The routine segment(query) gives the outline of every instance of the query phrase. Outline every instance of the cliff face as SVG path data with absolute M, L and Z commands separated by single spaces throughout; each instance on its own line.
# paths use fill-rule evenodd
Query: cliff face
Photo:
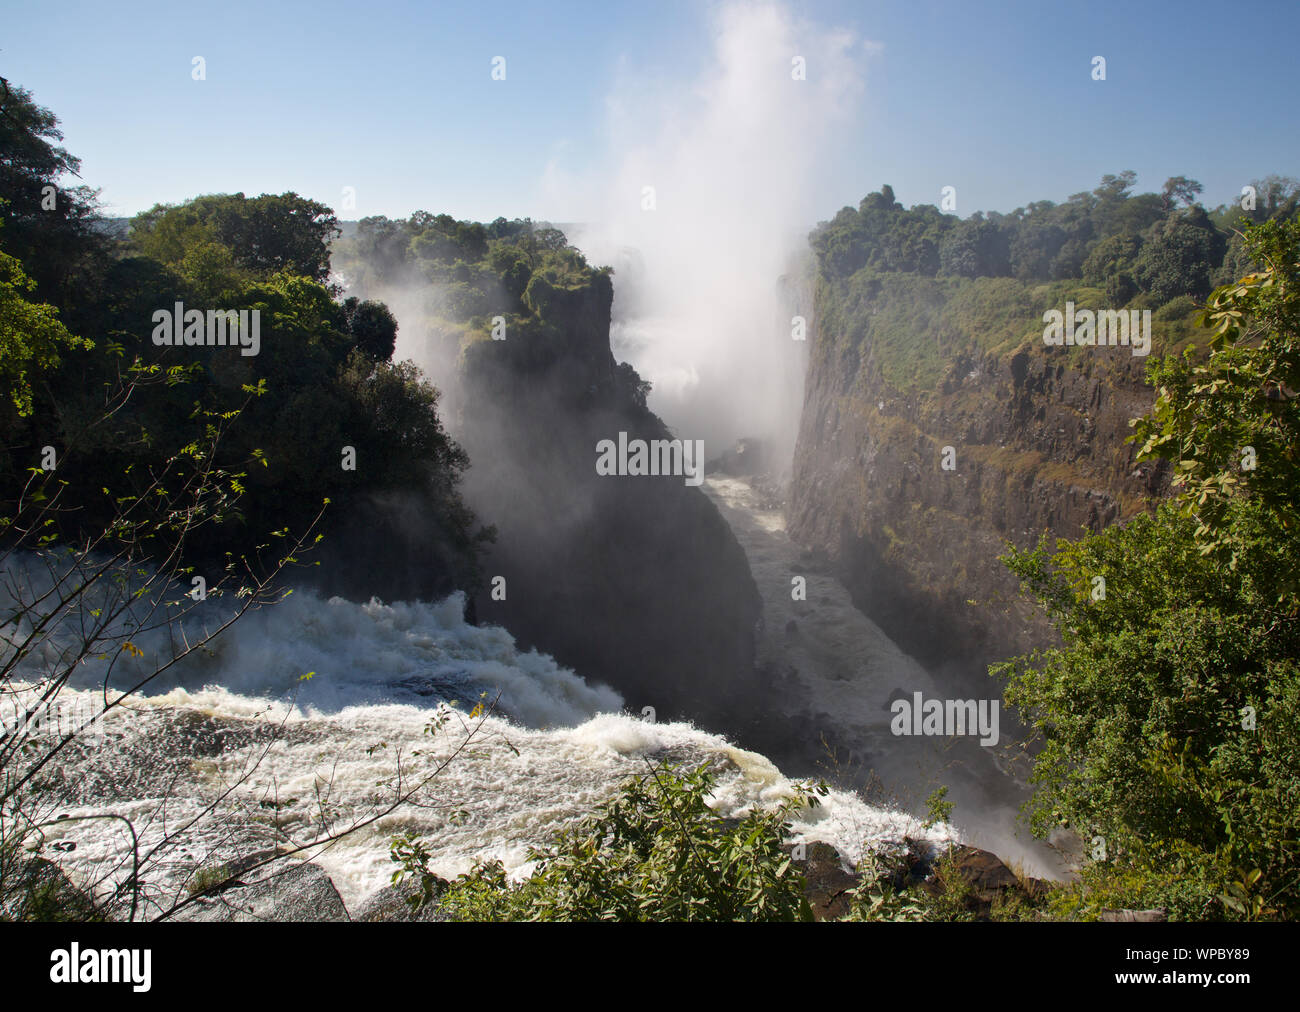
M 469 346 L 464 357 L 460 438 L 472 461 L 465 496 L 480 518 L 498 528 L 498 539 L 484 564 L 485 588 L 474 600 L 478 619 L 504 625 L 525 645 L 544 650 L 592 681 L 603 681 L 620 690 L 634 712 L 653 705 L 659 718 L 681 716 L 718 727 L 733 725 L 734 699 L 754 691 L 754 631 L 762 606 L 741 547 L 712 503 L 680 476 L 600 476 L 596 472 L 597 442 L 627 433 L 628 439 L 671 439 L 664 424 L 645 408 L 634 371 L 615 363 L 608 344 L 612 289 L 608 275 L 596 272 L 586 286 L 530 289 L 527 297 L 547 322 L 544 326 Z M 504 577 L 504 600 L 493 594 L 492 577 Z
M 1136 462 L 1128 421 L 1149 409 L 1153 394 L 1142 380 L 1146 359 L 1132 356 L 1128 348 L 1056 348 L 1030 342 L 1010 352 L 979 352 L 974 341 L 951 343 L 960 350 L 945 358 L 942 379 L 931 388 L 902 392 L 885 382 L 869 333 L 859 344 L 815 326 L 789 506 L 789 530 L 797 541 L 833 562 L 859 607 L 882 626 L 893 639 L 928 665 L 951 664 L 976 676 L 988 663 L 1053 641 L 1053 632 L 1017 592 L 1017 581 L 997 559 L 1008 541 L 1027 548 L 1045 531 L 1065 538 L 1130 517 L 1143 507 L 1143 496 L 1162 494 L 1167 478 L 1162 468 Z M 943 447 L 955 450 L 955 470 L 943 469 Z M 818 295 L 819 308 L 835 295 L 824 288 Z

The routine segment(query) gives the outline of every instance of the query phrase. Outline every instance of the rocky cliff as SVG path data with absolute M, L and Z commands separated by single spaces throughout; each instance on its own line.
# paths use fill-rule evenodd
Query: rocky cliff
M 874 342 L 871 318 L 890 311 L 879 304 L 854 307 L 859 319 L 847 320 L 834 285 L 819 285 L 805 400 L 794 464 L 789 511 L 789 531 L 796 540 L 831 561 L 861 608 L 895 640 L 929 666 L 949 665 L 980 678 L 987 663 L 1052 641 L 1051 629 L 1017 592 L 1017 582 L 998 560 L 1008 542 L 1026 548 L 1044 532 L 1068 537 L 1130 517 L 1165 487 L 1167 475 L 1153 464 L 1136 464 L 1128 421 L 1148 410 L 1153 394 L 1142 380 L 1146 358 L 1132 356 L 1129 348 L 1057 348 L 1028 336 L 1017 345 L 984 351 L 973 335 L 948 335 L 939 368 L 929 381 L 903 389 L 886 381 L 883 359 L 891 353 Z M 1027 318 L 1026 335 L 1042 328 Z M 917 341 L 933 339 L 918 328 Z
M 654 707 L 659 718 L 681 717 L 736 732 L 736 700 L 755 692 L 754 635 L 762 605 L 740 545 L 711 502 L 681 476 L 601 476 L 595 470 L 599 440 L 671 439 L 664 424 L 646 408 L 639 379 L 630 367 L 617 365 L 608 345 L 612 289 L 608 273 L 595 271 L 579 286 L 530 285 L 526 298 L 544 324 L 509 330 L 505 340 L 483 340 L 468 347 L 463 357 L 461 439 L 473 462 L 466 484 L 467 499 L 481 518 L 497 526 L 498 538 L 485 565 L 486 585 L 474 602 L 479 619 L 506 626 L 522 644 L 545 650 L 592 681 L 603 681 L 621 691 L 632 710 Z

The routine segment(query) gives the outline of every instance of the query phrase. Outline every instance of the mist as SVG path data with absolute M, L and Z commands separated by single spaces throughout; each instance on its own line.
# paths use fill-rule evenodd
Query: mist
M 682 438 L 702 438 L 711 459 L 743 436 L 770 439 L 780 461 L 789 462 L 798 426 L 807 343 L 792 338 L 792 315 L 811 317 L 805 254 L 810 223 L 828 215 L 819 174 L 834 152 L 837 127 L 850 120 L 863 89 L 863 69 L 873 45 L 845 31 L 800 21 L 784 4 L 731 4 L 718 8 L 712 21 L 709 57 L 681 87 L 665 89 L 661 74 L 652 86 L 628 71 L 607 99 L 610 166 L 596 179 L 551 164 L 544 184 L 554 220 L 582 222 L 569 236 L 593 263 L 614 266 L 615 303 L 611 337 L 616 357 L 630 362 L 653 386 L 649 405 Z M 796 79 L 800 57 L 805 80 Z

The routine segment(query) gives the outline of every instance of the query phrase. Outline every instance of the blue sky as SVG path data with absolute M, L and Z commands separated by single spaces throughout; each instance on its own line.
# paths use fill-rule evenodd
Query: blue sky
M 339 208 L 343 186 L 355 187 L 358 210 L 341 216 L 403 215 L 420 208 L 473 219 L 525 216 L 563 220 L 581 207 L 546 184 L 557 173 L 580 186 L 618 164 L 625 136 L 610 130 L 612 98 L 647 103 L 660 130 L 695 112 L 681 89 L 709 89 L 720 4 L 668 0 L 654 3 L 298 3 L 231 0 L 221 3 L 27 3 L 0 0 L 0 72 L 60 116 L 68 149 L 83 159 L 83 177 L 118 215 L 208 192 L 298 192 Z M 792 0 L 782 5 L 791 21 L 853 33 L 849 53 L 862 83 L 846 118 L 821 142 L 807 183 L 818 218 L 888 182 L 905 204 L 938 203 L 941 186 L 957 186 L 959 213 L 1015 206 L 1093 188 L 1102 173 L 1134 169 L 1144 190 L 1177 173 L 1201 180 L 1208 205 L 1231 199 L 1250 180 L 1269 173 L 1300 175 L 1300 116 L 1296 107 L 1300 3 L 1267 1 L 1240 8 L 1197 2 L 825 2 Z M 491 81 L 491 59 L 506 56 L 506 81 Z M 1093 56 L 1106 57 L 1107 80 L 1091 80 Z M 191 59 L 206 60 L 206 81 L 191 80 Z

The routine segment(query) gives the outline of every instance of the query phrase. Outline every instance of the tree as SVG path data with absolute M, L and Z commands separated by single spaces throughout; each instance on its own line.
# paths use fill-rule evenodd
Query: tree
M 81 162 L 55 143 L 62 140 L 56 116 L 49 110 L 35 104 L 29 91 L 14 86 L 0 76 L 0 219 L 8 251 L 22 262 L 44 300 L 75 294 L 72 278 L 106 248 L 106 238 L 96 224 L 97 193 L 86 186 L 61 186 L 62 177 L 78 175 Z
M 1144 238 L 1144 245 L 1136 263 L 1135 278 L 1144 290 L 1163 303 L 1184 294 L 1202 298 L 1210 292 L 1212 273 L 1222 261 L 1226 248 L 1226 240 L 1210 221 L 1205 211 L 1197 205 L 1153 226 Z
M 1102 204 L 1120 202 L 1127 198 L 1137 178 L 1136 173 L 1131 170 L 1125 170 L 1117 175 L 1109 174 L 1104 174 L 1099 185 L 1092 193 Z
M 52 305 L 30 302 L 27 297 L 36 284 L 26 275 L 20 261 L 0 250 L 0 387 L 8 403 L 0 412 L 10 407 L 20 416 L 30 415 L 33 409 L 32 376 L 58 365 L 60 348 L 92 347 L 92 342 L 72 335 L 58 318 L 58 310 Z
M 1097 235 L 1104 237 L 1120 230 L 1118 222 L 1123 218 L 1133 198 L 1130 191 L 1136 182 L 1136 174 L 1130 170 L 1126 170 L 1117 175 L 1105 174 L 1102 178 L 1099 186 L 1081 200 L 1077 206 L 1085 209 Z
M 349 330 L 361 351 L 374 362 L 389 361 L 394 353 L 398 324 L 395 317 L 385 304 L 371 300 L 361 301 L 351 296 L 344 304 L 348 319 Z
M 1011 267 L 1009 241 L 1006 232 L 978 213 L 953 227 L 948 233 L 939 249 L 942 273 L 968 278 L 1006 276 L 1010 274 Z
M 1189 207 L 1196 202 L 1196 198 L 1203 190 L 1202 184 L 1182 175 L 1168 178 L 1162 189 L 1162 198 L 1163 206 L 1166 211 L 1172 211 L 1180 202 Z
M 887 233 L 883 236 L 874 261 L 881 269 L 920 273 L 931 278 L 937 273 L 940 265 L 939 249 L 943 238 L 955 220 L 951 216 L 943 214 L 933 205 L 920 205 L 903 214 L 896 215 Z
M 1132 272 L 1142 247 L 1141 237 L 1116 234 L 1102 240 L 1094 246 L 1082 266 L 1082 278 L 1089 286 L 1103 286 L 1114 276 Z
M 1059 225 L 1048 220 L 1045 212 L 1030 214 L 1017 223 L 1009 250 L 1012 274 L 1021 281 L 1043 281 L 1052 277 L 1052 263 L 1066 242 L 1066 234 Z
M 1264 265 L 1261 270 L 1217 290 L 1208 302 L 1204 322 L 1213 332 L 1208 360 L 1198 364 L 1190 353 L 1158 364 L 1151 377 L 1160 391 L 1150 416 L 1135 424 L 1142 457 L 1165 458 L 1176 466 L 1174 483 L 1185 511 L 1197 520 L 1197 534 L 1210 549 L 1227 549 L 1230 566 L 1233 558 L 1227 514 L 1245 500 L 1257 505 L 1285 538 L 1300 534 L 1300 382 L 1300 220 L 1283 223 L 1271 221 L 1247 230 L 1245 244 L 1250 258 Z
M 1256 179 L 1251 182 L 1255 198 L 1253 209 L 1244 210 L 1238 201 L 1226 208 L 1230 216 L 1227 224 L 1236 225 L 1243 216 L 1249 221 L 1258 224 L 1274 219 L 1283 220 L 1294 216 L 1300 206 L 1300 181 L 1293 178 L 1273 174 L 1261 179 Z
M 163 263 L 179 264 L 194 244 L 216 241 L 228 247 L 239 264 L 263 277 L 282 272 L 304 276 L 325 285 L 330 271 L 330 243 L 340 232 L 336 217 L 330 207 L 289 192 L 279 195 L 264 194 L 250 199 L 242 194 L 201 196 L 178 206 L 158 205 L 132 219 L 131 241 L 139 252 Z

